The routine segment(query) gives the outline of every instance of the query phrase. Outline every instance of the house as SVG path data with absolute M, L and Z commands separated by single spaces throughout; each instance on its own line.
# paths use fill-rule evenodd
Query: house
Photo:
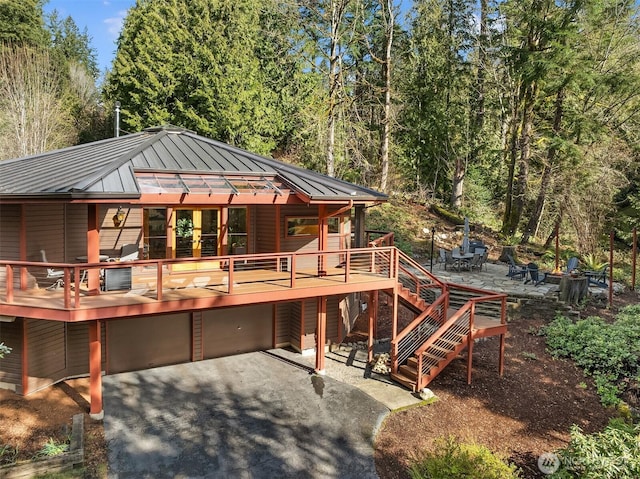
M 167 126 L 33 156 L 0 162 L 0 339 L 13 349 L 0 363 L 0 386 L 25 395 L 70 377 L 90 376 L 91 416 L 102 417 L 102 375 L 286 346 L 302 351 L 315 351 L 317 372 L 323 372 L 325 346 L 342 341 L 366 300 L 371 329 L 374 325 L 380 291 L 394 300 L 393 369 L 397 379 L 413 389 L 421 388 L 464 347 L 471 349 L 476 335 L 501 335 L 500 371 L 505 331 L 505 296 L 442 283 L 393 246 L 391 233 L 369 242 L 365 228 L 365 209 L 388 198 L 379 192 L 244 151 L 179 128 Z M 400 303 L 413 310 L 416 318 L 408 328 L 397 331 L 397 308 Z M 490 322 L 480 327 L 482 317 Z

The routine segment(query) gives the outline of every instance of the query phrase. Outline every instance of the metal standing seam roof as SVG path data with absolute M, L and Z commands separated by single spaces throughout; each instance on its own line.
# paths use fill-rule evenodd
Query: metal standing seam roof
M 54 198 L 136 198 L 140 196 L 140 189 L 135 176 L 135 171 L 143 171 L 229 175 L 259 175 L 276 177 L 294 191 L 312 200 L 352 200 L 356 202 L 384 201 L 388 197 L 380 192 L 246 151 L 196 134 L 190 131 L 169 126 L 150 128 L 138 133 L 104 140 L 22 158 L 0 161 L 0 198 L 39 197 Z

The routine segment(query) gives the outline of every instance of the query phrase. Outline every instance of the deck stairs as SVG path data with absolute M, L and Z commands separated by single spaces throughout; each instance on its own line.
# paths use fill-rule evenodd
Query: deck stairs
M 399 285 L 396 289 L 399 302 L 417 314 L 416 318 L 393 338 L 391 343 L 392 379 L 415 392 L 425 387 L 431 381 L 474 340 L 474 317 L 477 312 L 492 317 L 493 323 L 500 327 L 503 300 L 493 293 L 475 290 L 458 285 L 444 284 L 412 260 L 400 252 L 397 277 Z

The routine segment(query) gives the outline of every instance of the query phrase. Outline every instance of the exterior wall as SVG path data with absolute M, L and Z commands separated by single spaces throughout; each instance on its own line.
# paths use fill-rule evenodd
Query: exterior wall
M 112 257 L 119 256 L 121 247 L 126 244 L 136 244 L 142 249 L 143 231 L 143 208 L 138 206 L 132 206 L 122 205 L 122 208 L 125 213 L 125 218 L 122 224 L 118 227 L 114 226 L 113 217 L 117 212 L 119 205 L 100 205 L 98 214 L 101 222 L 100 227 L 100 250 L 102 254 L 106 254 Z M 86 232 L 86 222 L 84 229 Z
M 86 204 L 70 204 L 66 205 L 65 214 L 66 218 L 65 223 L 65 228 L 66 232 L 65 239 L 65 248 L 67 261 L 73 262 L 77 256 L 87 256 L 87 243 L 88 209 Z
M 275 305 L 275 347 L 284 347 L 292 344 L 292 317 L 293 303 L 288 302 L 286 303 L 279 303 Z
M 266 253 L 277 252 L 276 249 L 277 244 L 276 239 L 276 214 L 277 208 L 265 205 L 260 205 L 252 209 L 252 216 L 255 222 L 255 226 L 253 229 L 253 234 L 255 238 L 255 253 Z
M 20 205 L 0 205 L 0 258 L 8 260 L 14 260 L 16 261 L 20 259 L 20 212 L 21 208 Z
M 4 389 L 8 389 L 19 394 L 23 394 L 22 379 L 22 359 L 23 355 L 22 350 L 23 347 L 22 334 L 23 321 L 21 317 L 12 322 L 0 322 L 0 339 L 7 346 L 12 348 L 11 352 L 2 359 L 0 359 L 0 388 Z
M 28 372 L 28 391 L 32 392 L 52 384 L 58 379 L 65 376 L 66 339 L 65 328 L 65 323 L 53 321 L 33 320 L 29 319 L 27 323 L 27 335 L 28 339 L 27 346 Z
M 291 341 L 291 346 L 298 351 L 311 350 L 315 349 L 316 345 L 316 338 L 315 338 L 317 319 L 317 298 L 311 298 L 309 299 L 293 303 L 292 304 L 290 319 Z M 331 296 L 327 298 L 327 315 L 326 319 L 327 323 L 326 334 L 328 343 L 335 343 L 339 341 L 340 333 L 340 298 L 336 296 Z

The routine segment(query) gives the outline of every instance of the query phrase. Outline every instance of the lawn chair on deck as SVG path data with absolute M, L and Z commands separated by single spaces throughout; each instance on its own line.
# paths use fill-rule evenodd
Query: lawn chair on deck
M 51 280 L 54 282 L 45 289 L 50 290 L 57 289 L 64 286 L 64 270 L 58 270 L 51 268 L 47 268 L 47 273 L 46 280 Z M 43 263 L 48 263 L 46 256 L 45 249 L 40 250 Z
M 526 277 L 527 273 L 527 265 L 517 264 L 511 255 L 507 255 L 509 262 L 509 270 L 507 274 L 512 280 L 515 279 L 522 280 Z

